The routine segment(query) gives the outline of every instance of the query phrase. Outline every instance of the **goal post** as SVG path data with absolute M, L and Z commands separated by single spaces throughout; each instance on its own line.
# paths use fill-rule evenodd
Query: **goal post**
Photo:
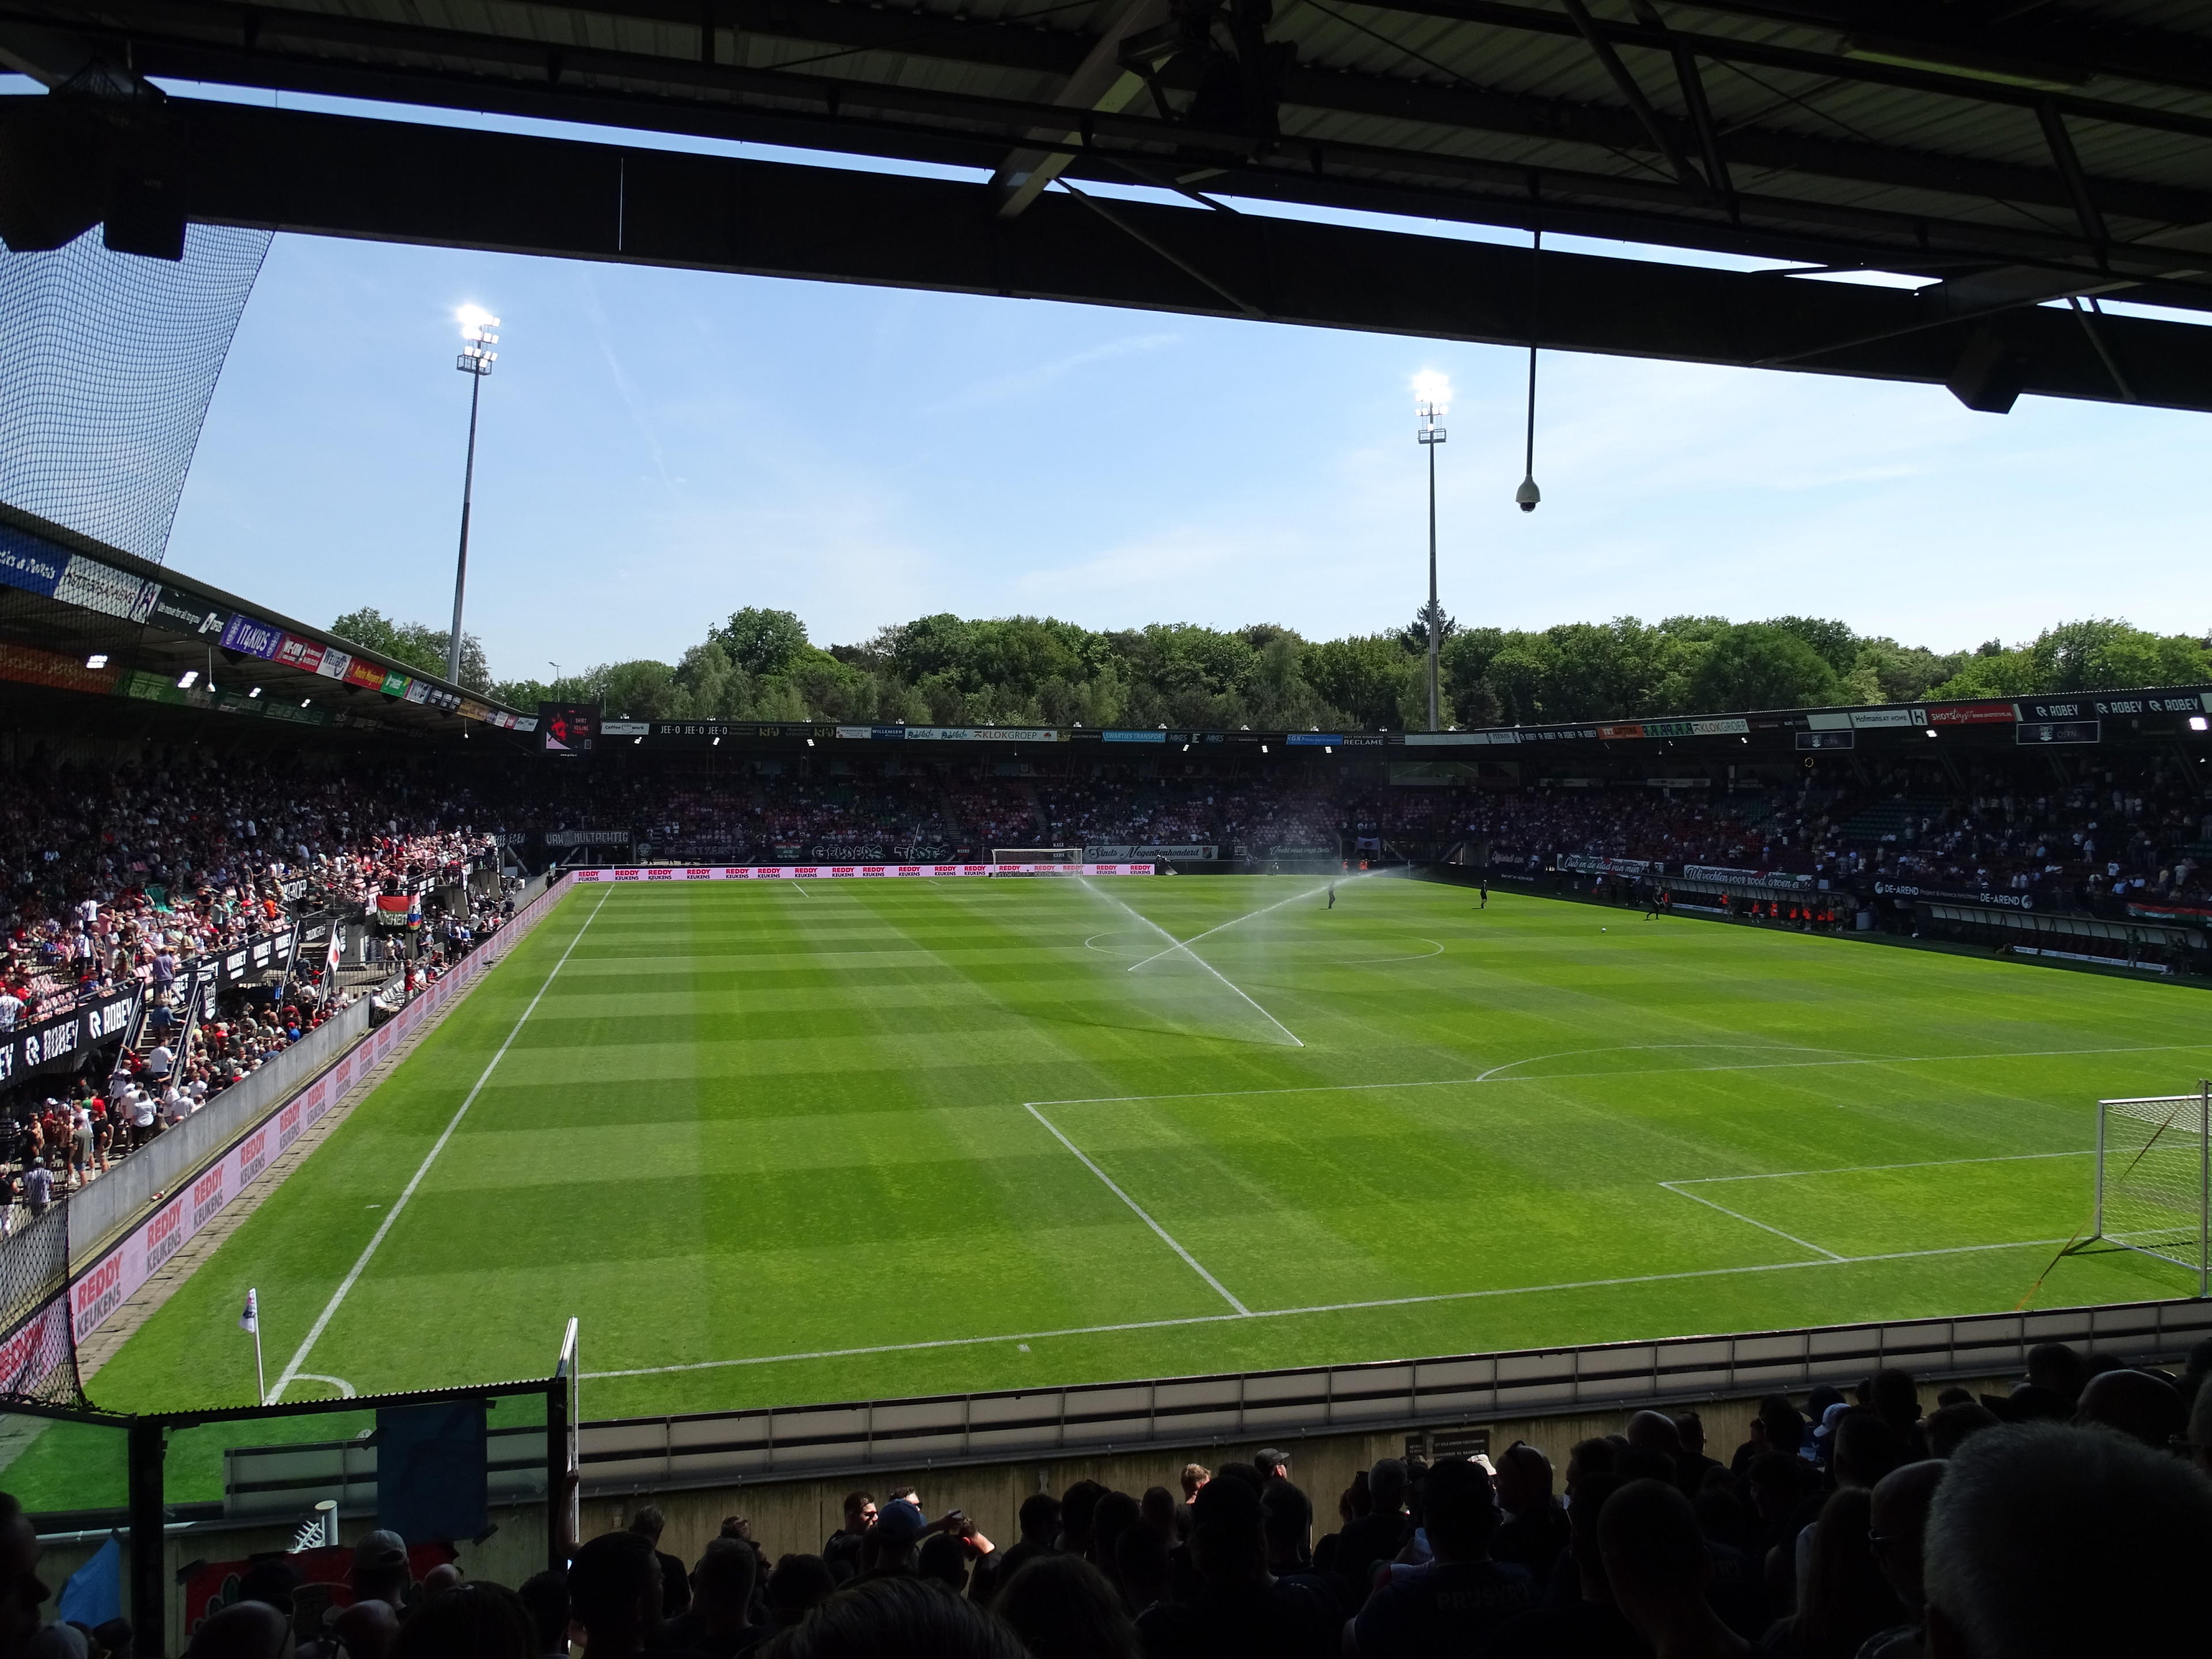
M 2188 1268 L 2197 1275 L 2198 1297 L 2212 1297 L 2212 1079 L 2189 1095 L 2101 1100 L 2098 1103 L 2094 1237 Z

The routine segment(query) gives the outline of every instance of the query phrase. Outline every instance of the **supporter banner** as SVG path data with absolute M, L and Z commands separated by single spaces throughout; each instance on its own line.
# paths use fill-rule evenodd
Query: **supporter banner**
M 80 1344 L 111 1316 L 193 1237 L 273 1164 L 276 1157 L 313 1125 L 404 1038 L 467 989 L 499 951 L 520 939 L 550 909 L 542 898 L 469 954 L 392 1019 L 349 1048 L 328 1068 L 260 1119 L 201 1175 L 74 1278 L 66 1292 L 25 1320 L 0 1345 L 0 1364 L 9 1365 L 15 1388 L 28 1389 L 65 1359 L 70 1330 Z
M 580 882 L 679 882 L 687 881 L 988 877 L 1021 875 L 1076 876 L 1153 875 L 1157 867 L 1151 862 L 1088 862 L 1081 864 L 1010 863 L 823 864 L 755 866 L 626 866 L 575 869 L 569 878 Z
M 2126 907 L 2128 915 L 2203 926 L 2212 926 L 2212 908 L 2142 901 L 2130 901 Z
M 1146 730 L 1127 730 L 1108 729 L 1100 733 L 1102 739 L 1109 743 L 1165 744 L 1168 734 L 1164 729 Z M 1293 738 L 1291 741 L 1297 742 L 1304 739 Z
M 1808 889 L 1814 886 L 1815 878 L 1812 874 L 1777 871 L 1744 869 L 1732 866 L 1711 866 L 1685 864 L 1680 872 L 1685 878 L 1717 881 L 1725 883 L 1785 885 Z
M 1656 868 L 1650 860 L 1604 858 L 1577 854 L 1562 857 L 1557 860 L 1558 867 L 1584 873 L 1608 873 L 1629 875 L 1642 875 Z
M 1749 730 L 1748 721 L 1741 717 L 1672 720 L 1602 725 L 1595 728 L 1595 735 L 1602 739 L 1662 738 L 1746 734 Z
M 896 741 L 959 741 L 1055 743 L 1067 740 L 1067 733 L 1054 728 L 974 727 L 963 728 L 892 725 L 867 726 L 840 726 L 835 728 L 838 738 Z
M 626 830 L 564 830 L 543 831 L 542 842 L 548 848 L 593 845 L 627 844 L 632 838 L 632 831 Z
M 140 990 L 135 986 L 131 990 L 107 997 L 55 1018 L 0 1035 L 0 1085 L 37 1071 L 77 1067 L 92 1048 L 125 1034 L 139 1002 Z

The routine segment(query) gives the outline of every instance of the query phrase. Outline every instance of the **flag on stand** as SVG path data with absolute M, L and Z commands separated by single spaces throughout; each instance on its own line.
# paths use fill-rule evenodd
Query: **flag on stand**
M 249 1289 L 239 1322 L 240 1328 L 250 1334 L 258 1334 L 258 1289 Z

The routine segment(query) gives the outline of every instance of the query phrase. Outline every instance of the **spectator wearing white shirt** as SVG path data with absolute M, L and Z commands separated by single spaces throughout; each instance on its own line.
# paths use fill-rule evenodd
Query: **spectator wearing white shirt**
M 25 1006 L 24 1002 L 3 986 L 0 986 L 0 1031 L 13 1030 Z
M 174 1064 L 175 1055 L 164 1041 L 157 1045 L 145 1055 L 145 1072 L 149 1078 L 158 1083 L 167 1079 Z

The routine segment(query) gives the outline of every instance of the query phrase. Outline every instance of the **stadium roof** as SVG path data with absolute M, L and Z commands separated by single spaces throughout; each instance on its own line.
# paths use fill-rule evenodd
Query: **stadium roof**
M 605 0 L 578 5 L 514 0 L 11 0 L 0 17 L 0 58 L 79 97 L 21 100 L 0 125 L 0 230 L 12 246 L 50 246 L 107 216 L 111 246 L 160 252 L 191 218 L 329 234 L 1115 305 L 1952 385 L 1974 407 L 2004 409 L 2019 392 L 2212 409 L 2212 333 L 2183 323 L 2099 313 L 2101 296 L 2212 310 L 2212 14 L 2180 0 Z M 973 168 L 969 181 L 750 161 L 160 96 L 141 76 L 488 112 Z M 1791 263 L 1765 274 L 1524 248 L 1280 216 L 1302 207 L 1527 228 Z M 1924 279 L 1919 291 L 1810 279 L 1863 270 Z M 1100 198 L 1098 184 L 1159 185 L 1186 204 Z M 112 205 L 86 155 L 120 157 Z
M 443 737 L 473 729 L 520 733 L 533 730 L 535 718 L 433 674 L 0 502 L 0 682 L 317 726 Z

